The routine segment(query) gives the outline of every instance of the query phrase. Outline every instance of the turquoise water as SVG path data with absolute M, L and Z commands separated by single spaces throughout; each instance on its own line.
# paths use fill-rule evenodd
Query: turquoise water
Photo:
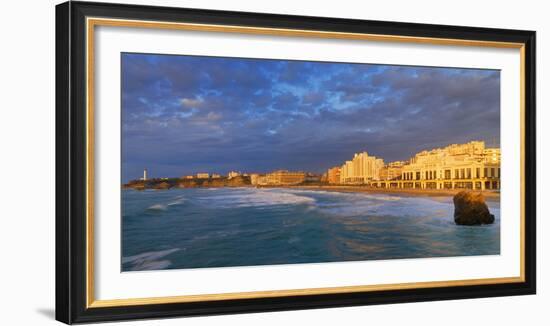
M 494 224 L 482 226 L 459 226 L 454 223 L 452 198 L 411 197 L 381 194 L 347 193 L 287 189 L 214 188 L 210 189 L 175 189 L 162 191 L 148 190 L 144 191 L 122 190 L 122 267 L 123 271 L 308 263 L 409 258 L 417 258 L 500 254 L 500 202 L 488 202 L 491 213 L 497 218 Z

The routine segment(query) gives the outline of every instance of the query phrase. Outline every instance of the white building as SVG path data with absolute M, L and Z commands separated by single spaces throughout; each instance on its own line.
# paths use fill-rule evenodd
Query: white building
M 350 184 L 364 184 L 370 181 L 380 179 L 380 170 L 383 168 L 384 164 L 383 160 L 374 156 L 369 156 L 367 152 L 360 153 L 356 153 L 351 161 L 346 161 L 342 166 L 340 170 L 340 182 Z
M 144 169 L 143 172 L 143 178 L 142 176 L 141 180 L 146 181 L 147 179 L 147 169 Z
M 241 175 L 241 173 L 240 172 L 232 171 L 228 173 L 228 178 L 231 179 L 235 177 L 237 177 Z

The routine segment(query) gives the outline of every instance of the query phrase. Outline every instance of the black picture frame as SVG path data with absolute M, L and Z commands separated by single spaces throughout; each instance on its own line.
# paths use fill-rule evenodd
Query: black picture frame
M 406 23 L 236 12 L 71 1 L 56 5 L 56 319 L 67 324 L 78 323 L 166 317 L 226 314 L 379 304 L 534 294 L 536 290 L 536 154 L 535 133 L 536 127 L 535 98 L 535 46 L 536 32 L 530 31 Z M 107 17 L 121 19 L 195 23 L 200 24 L 233 25 L 272 28 L 324 31 L 448 39 L 522 43 L 524 47 L 525 94 L 524 99 L 525 198 L 524 281 L 504 284 L 489 284 L 328 294 L 302 295 L 246 299 L 101 307 L 89 307 L 87 298 L 86 223 L 87 200 L 86 193 L 87 154 L 86 147 L 86 17 Z

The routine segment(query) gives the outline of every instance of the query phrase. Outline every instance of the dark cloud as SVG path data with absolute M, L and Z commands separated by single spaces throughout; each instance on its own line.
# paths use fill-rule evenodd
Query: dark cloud
M 128 180 L 139 176 L 143 168 L 147 167 L 152 176 L 176 176 L 203 171 L 224 173 L 233 170 L 262 172 L 280 168 L 297 169 L 318 172 L 349 159 L 355 152 L 365 150 L 388 161 L 406 159 L 419 150 L 477 139 L 499 143 L 500 125 L 500 72 L 491 70 L 436 68 L 227 58 L 129 54 L 122 54 L 122 117 L 123 179 Z

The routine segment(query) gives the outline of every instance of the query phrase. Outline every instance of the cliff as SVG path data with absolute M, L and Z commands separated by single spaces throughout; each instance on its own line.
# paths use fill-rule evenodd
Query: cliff
M 201 179 L 197 178 L 189 179 L 172 178 L 166 179 L 152 179 L 144 181 L 142 180 L 133 180 L 123 185 L 123 189 L 132 189 L 139 190 L 152 189 L 161 190 L 173 188 L 187 188 L 230 187 L 242 187 L 251 185 L 250 177 L 246 176 L 239 176 L 230 179 L 226 178 L 215 178 Z

